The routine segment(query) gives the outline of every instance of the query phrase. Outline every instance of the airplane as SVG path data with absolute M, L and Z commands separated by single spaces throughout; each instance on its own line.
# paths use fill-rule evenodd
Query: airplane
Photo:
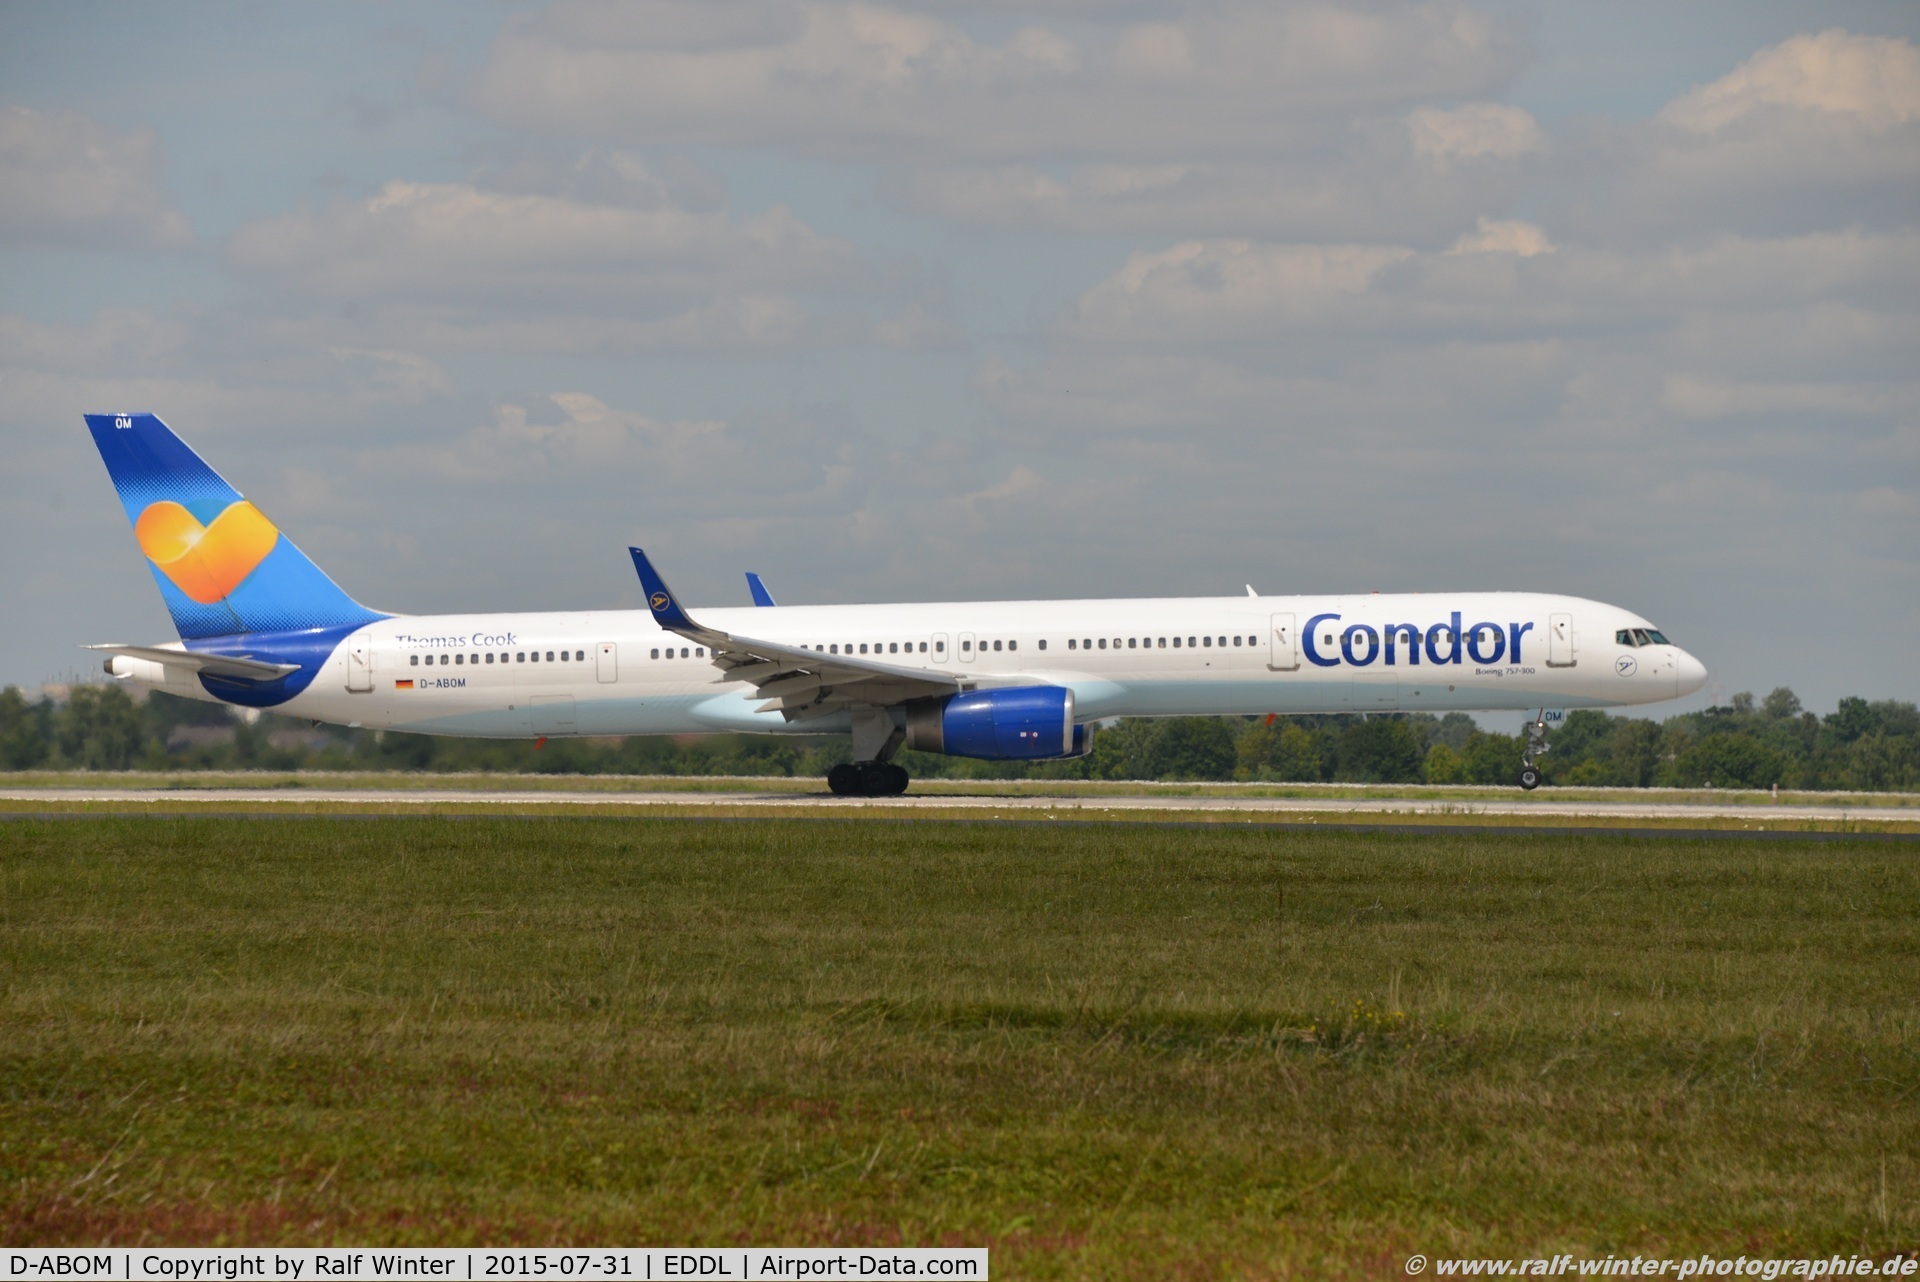
M 1087 754 L 1095 723 L 1117 717 L 1534 710 L 1517 783 L 1536 788 L 1550 710 L 1632 706 L 1679 698 L 1704 686 L 1707 669 L 1641 616 L 1612 605 L 1565 595 L 1507 592 L 1216 597 L 777 606 L 752 574 L 753 607 L 688 610 L 640 547 L 628 548 L 647 609 L 402 615 L 359 605 L 153 414 L 102 414 L 85 418 L 180 637 L 175 643 L 94 645 L 109 676 L 174 694 L 359 728 L 490 738 L 731 732 L 852 735 L 852 760 L 834 767 L 826 782 L 835 795 L 899 795 L 910 785 L 899 749 L 995 760 L 1048 761 Z

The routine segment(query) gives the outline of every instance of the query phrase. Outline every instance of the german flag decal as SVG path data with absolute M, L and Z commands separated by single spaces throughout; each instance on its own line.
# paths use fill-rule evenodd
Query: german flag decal
M 404 680 L 395 680 L 394 685 L 395 690 L 411 690 L 414 686 L 414 682 L 410 679 Z

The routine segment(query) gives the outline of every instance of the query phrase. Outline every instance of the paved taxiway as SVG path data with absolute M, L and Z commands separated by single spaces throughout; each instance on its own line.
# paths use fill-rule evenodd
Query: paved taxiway
M 1291 798 L 1127 795 L 1087 796 L 928 794 L 881 798 L 845 798 L 824 794 L 760 791 L 511 791 L 467 789 L 302 789 L 219 788 L 191 789 L 61 788 L 0 790 L 0 801 L 129 806 L 230 805 L 239 803 L 271 809 L 283 806 L 498 807 L 525 810 L 581 808 L 628 810 L 711 808 L 902 813 L 971 811 L 1030 812 L 1040 815 L 1120 816 L 1130 813 L 1267 816 L 1276 819 L 1298 816 L 1418 816 L 1457 820 L 1484 817 L 1600 821 L 1746 821 L 1757 824 L 1920 822 L 1920 803 L 1870 806 L 1839 803 L 1729 804 L 1674 802 L 1635 799 L 1558 801 L 1519 793 L 1481 798 L 1335 797 Z

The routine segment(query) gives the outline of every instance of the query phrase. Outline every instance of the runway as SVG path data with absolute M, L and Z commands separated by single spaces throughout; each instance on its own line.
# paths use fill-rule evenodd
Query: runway
M 1920 797 L 1897 804 L 1708 802 L 1648 800 L 1554 800 L 1550 795 L 1493 793 L 1475 798 L 1386 796 L 1269 797 L 1224 795 L 1018 795 L 938 793 L 881 798 L 839 798 L 827 793 L 743 789 L 736 791 L 570 791 L 443 788 L 401 789 L 304 787 L 282 788 L 83 788 L 0 789 L 0 802 L 85 811 L 229 810 L 236 806 L 267 813 L 317 808 L 395 811 L 666 813 L 709 812 L 903 817 L 1150 818 L 1209 820 L 1432 821 L 1457 824 L 1484 821 L 1587 825 L 1650 823 L 1667 828 L 1738 825 L 1743 827 L 1860 826 L 1881 830 L 1920 827 Z

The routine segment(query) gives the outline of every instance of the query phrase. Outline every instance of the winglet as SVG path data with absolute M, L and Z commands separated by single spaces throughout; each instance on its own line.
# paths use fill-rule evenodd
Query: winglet
M 665 629 L 676 632 L 700 630 L 698 625 L 685 613 L 642 549 L 630 546 L 630 553 L 654 618 Z
M 746 572 L 745 576 L 750 590 L 751 598 L 756 607 L 775 607 L 777 603 L 763 584 L 759 575 L 754 572 Z

